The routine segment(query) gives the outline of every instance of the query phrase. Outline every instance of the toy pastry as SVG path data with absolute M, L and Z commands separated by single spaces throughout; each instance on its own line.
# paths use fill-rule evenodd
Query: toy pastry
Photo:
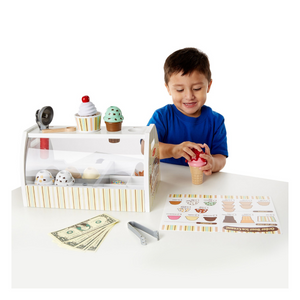
M 106 126 L 107 131 L 110 132 L 114 132 L 121 131 L 122 127 L 122 123 L 124 119 L 122 112 L 118 107 L 114 106 L 110 106 L 107 110 L 103 119 L 104 119 Z M 117 139 L 109 139 L 109 142 L 113 143 L 117 143 L 121 140 Z
M 77 122 L 77 128 L 79 132 L 88 133 L 98 131 L 100 130 L 101 117 L 101 113 L 97 111 L 97 110 L 94 104 L 90 101 L 90 97 L 88 96 L 83 96 L 82 98 L 82 102 L 80 106 L 77 114 L 75 114 L 76 124 Z
M 92 116 L 97 114 L 97 110 L 94 104 L 90 101 L 90 97 L 88 96 L 83 96 L 82 99 L 82 103 L 81 103 L 79 108 L 78 115 L 82 117 Z

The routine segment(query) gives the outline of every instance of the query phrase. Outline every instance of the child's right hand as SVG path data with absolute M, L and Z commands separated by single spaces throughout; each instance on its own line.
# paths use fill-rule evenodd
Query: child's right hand
M 187 142 L 189 141 L 176 145 L 175 144 L 172 150 L 172 156 L 176 159 L 183 157 L 188 161 L 192 160 L 191 159 L 191 157 L 195 159 L 196 155 L 191 149 L 195 148 L 196 149 L 200 152 L 202 152 L 200 145 L 192 142 Z

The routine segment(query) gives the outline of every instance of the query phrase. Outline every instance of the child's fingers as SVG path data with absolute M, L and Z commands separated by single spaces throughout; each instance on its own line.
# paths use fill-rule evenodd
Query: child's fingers
M 208 176 L 212 174 L 212 170 L 210 169 L 211 170 L 203 171 L 204 174 Z
M 210 169 L 211 169 L 211 165 L 209 164 L 207 164 L 199 168 L 203 171 L 206 171 Z
M 199 152 L 203 152 L 202 149 L 203 147 L 204 149 L 206 154 L 211 155 L 210 150 L 210 149 L 206 143 L 202 144 L 197 144 L 201 147 L 201 151 Z
M 193 158 L 196 157 L 195 153 L 187 146 L 183 148 L 183 155 L 181 156 L 185 157 L 189 162 L 192 156 Z
M 191 158 L 187 153 L 183 152 L 182 157 L 186 159 L 188 162 L 191 161 Z
M 210 149 L 207 144 L 203 143 L 205 144 L 203 145 L 205 149 L 205 153 L 209 155 L 211 155 L 210 150 Z
M 207 161 L 211 160 L 212 156 L 205 153 L 201 154 L 200 153 L 200 157 L 206 159 Z
M 203 152 L 202 149 L 204 147 L 201 147 L 201 144 L 195 144 L 192 146 L 195 150 L 196 148 L 199 152 Z
M 200 166 L 200 170 L 202 170 L 205 175 L 211 175 L 212 173 L 212 166 L 209 164 L 206 165 L 201 167 Z

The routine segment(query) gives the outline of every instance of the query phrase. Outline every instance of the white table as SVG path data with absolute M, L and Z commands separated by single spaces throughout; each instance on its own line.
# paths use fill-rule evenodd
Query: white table
M 96 253 L 70 250 L 60 247 L 52 241 L 49 233 L 87 219 L 103 212 L 101 211 L 28 208 L 22 206 L 21 188 L 14 190 L 12 194 L 12 288 L 189 288 L 288 288 L 288 183 L 236 175 L 220 172 L 207 177 L 201 186 L 192 186 L 190 173 L 187 167 L 170 165 L 161 163 L 162 180 L 159 186 L 152 211 L 148 213 L 105 212 L 121 221 L 110 232 Z M 147 235 L 147 246 L 141 245 L 140 241 L 127 227 L 128 221 L 134 221 L 154 230 L 158 230 L 166 198 L 169 193 L 185 193 L 241 195 L 268 195 L 272 197 L 281 224 L 282 234 L 277 235 L 255 234 L 205 233 L 160 231 L 160 241 Z

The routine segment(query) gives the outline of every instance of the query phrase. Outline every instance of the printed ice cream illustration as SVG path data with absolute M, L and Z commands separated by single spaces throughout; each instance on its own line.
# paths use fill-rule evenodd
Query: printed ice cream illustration
M 48 185 L 53 185 L 54 183 L 54 178 L 51 173 L 47 170 L 41 170 L 36 174 L 35 183 L 37 185 L 43 185 L 41 186 Z
M 240 200 L 240 204 L 241 208 L 246 209 L 250 209 L 254 206 L 252 206 L 252 202 L 250 201 L 245 202 L 241 201 Z
M 204 159 L 200 157 L 201 152 L 200 152 L 196 149 L 192 149 L 192 150 L 196 155 L 196 157 L 195 158 L 191 158 L 191 161 L 188 162 L 190 169 L 192 177 L 192 183 L 196 185 L 202 184 L 203 182 L 203 171 L 198 168 L 207 164 L 207 161 Z
M 114 106 L 110 106 L 107 110 L 105 114 L 104 118 L 103 118 L 106 124 L 106 128 L 108 132 L 114 132 L 121 131 L 122 125 L 124 118 L 122 114 L 122 112 L 118 107 Z M 117 143 L 121 140 L 117 139 L 109 139 L 109 142 L 113 143 Z
M 234 201 L 229 201 L 225 200 L 227 201 L 222 201 L 223 203 L 223 211 L 227 212 L 231 212 L 235 211 L 235 207 L 234 203 L 235 205 Z

